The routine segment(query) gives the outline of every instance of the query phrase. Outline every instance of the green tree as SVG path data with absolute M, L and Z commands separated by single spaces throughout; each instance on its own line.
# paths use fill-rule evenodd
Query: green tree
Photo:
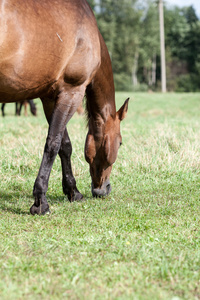
M 87 0 L 87 1 L 92 9 L 94 10 L 95 8 L 96 3 L 95 0 Z
M 165 9 L 166 39 L 166 43 L 168 55 L 168 85 L 169 89 L 173 90 L 189 92 L 187 91 L 197 91 L 199 88 L 198 79 L 199 75 L 200 55 L 199 57 L 200 49 L 200 23 L 192 6 L 181 9 L 177 7 L 169 10 Z
M 140 84 L 144 84 L 145 88 L 159 88 L 160 72 L 160 52 L 159 19 L 156 1 L 152 0 L 87 0 L 95 13 L 98 25 L 101 32 L 106 43 L 111 57 L 114 75 L 116 90 L 126 90 L 131 89 L 139 84 L 139 88 L 141 88 Z M 200 23 L 193 7 L 189 6 L 184 8 L 174 7 L 171 8 L 165 7 L 165 35 L 167 67 L 167 82 L 168 90 L 194 91 L 199 89 L 198 79 L 200 75 Z
M 141 13 L 136 10 L 135 7 L 136 0 L 97 0 L 93 3 L 98 24 L 100 31 L 107 45 L 112 61 L 116 89 L 124 90 L 129 89 L 132 85 L 132 75 L 135 55 L 138 51 L 138 46 L 139 42 L 138 35 L 140 19 Z
M 156 82 L 156 59 L 160 52 L 159 28 L 158 10 L 156 5 L 150 1 L 145 4 L 147 4 L 147 8 L 141 24 L 140 48 L 139 74 L 138 74 L 140 81 L 146 83 L 150 87 L 155 86 Z

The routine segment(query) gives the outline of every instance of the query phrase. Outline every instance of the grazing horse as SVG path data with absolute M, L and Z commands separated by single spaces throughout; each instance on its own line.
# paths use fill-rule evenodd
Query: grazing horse
M 92 195 L 96 197 L 107 196 L 111 192 L 110 175 L 112 166 L 117 157 L 118 150 L 122 142 L 120 131 L 120 123 L 125 117 L 128 107 L 128 98 L 117 112 L 116 110 L 113 76 L 110 58 L 104 41 L 98 29 L 94 15 L 86 0 L 0 0 L 0 97 L 5 103 L 22 101 L 26 99 L 40 98 L 42 102 L 49 128 L 40 169 L 34 184 L 33 193 L 35 200 L 30 210 L 31 214 L 44 214 L 49 212 L 49 206 L 47 202 L 46 195 L 50 173 L 54 161 L 57 154 L 60 156 L 62 168 L 62 181 L 63 191 L 70 201 L 80 200 L 84 197 L 77 189 L 71 166 L 71 156 L 72 148 L 66 127 L 67 124 L 77 109 L 85 94 L 88 120 L 88 131 L 85 144 L 85 157 L 90 167 Z
M 22 103 L 17 103 L 16 101 L 16 115 L 20 116 L 21 115 L 21 111 L 23 104 L 24 106 L 25 116 L 29 115 L 27 113 L 27 107 L 28 103 L 30 106 L 30 110 L 32 114 L 32 115 L 36 116 L 37 114 L 37 109 L 35 104 L 33 100 L 31 99 L 32 100 L 27 100 L 20 102 Z
M 35 104 L 33 100 L 31 99 L 32 100 L 27 100 L 20 102 L 21 103 L 16 102 L 16 107 L 15 114 L 16 116 L 20 116 L 21 115 L 21 111 L 23 104 L 25 108 L 25 116 L 27 116 L 27 104 L 31 105 L 30 106 L 30 110 L 31 112 L 35 117 L 37 114 L 37 109 Z M 3 118 L 5 115 L 5 103 L 3 103 L 1 107 L 2 113 Z

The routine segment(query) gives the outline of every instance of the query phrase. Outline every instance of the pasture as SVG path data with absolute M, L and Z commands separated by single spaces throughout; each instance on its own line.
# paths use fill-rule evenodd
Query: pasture
M 33 203 L 32 190 L 41 162 L 47 131 L 47 125 L 39 100 L 37 103 L 38 117 L 14 117 L 14 104 L 5 105 L 6 118 L 0 117 L 0 268 L 0 299 L 155 299 L 200 299 L 200 94 L 140 94 L 116 93 L 118 109 L 127 97 L 131 97 L 127 116 L 121 125 L 123 144 L 120 150 L 110 178 L 113 192 L 107 197 L 102 199 L 92 199 L 90 188 L 91 181 L 89 173 L 89 167 L 84 158 L 84 147 L 86 128 L 84 117 L 75 114 L 69 123 L 68 128 L 73 148 L 72 160 L 73 170 L 79 190 L 84 196 L 85 200 L 78 203 L 70 203 L 62 192 L 60 159 L 56 159 L 51 173 L 47 197 L 52 214 L 44 216 L 30 216 L 29 209 Z

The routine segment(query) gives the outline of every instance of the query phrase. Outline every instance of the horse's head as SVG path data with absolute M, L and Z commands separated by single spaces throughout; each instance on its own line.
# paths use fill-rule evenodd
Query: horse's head
M 101 118 L 93 120 L 95 119 L 91 118 L 89 122 L 89 129 L 86 140 L 85 147 L 85 157 L 90 166 L 90 172 L 92 180 L 92 192 L 93 196 L 98 197 L 102 197 L 108 195 L 111 191 L 111 186 L 109 178 L 111 173 L 112 167 L 117 157 L 118 150 L 122 142 L 122 138 L 120 132 L 120 122 L 124 119 L 128 109 L 128 98 L 121 108 L 116 113 L 115 117 L 109 115 L 105 121 Z

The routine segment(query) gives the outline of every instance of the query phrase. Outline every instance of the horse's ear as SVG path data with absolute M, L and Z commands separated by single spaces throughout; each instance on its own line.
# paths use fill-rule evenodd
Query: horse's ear
M 130 98 L 127 98 L 123 105 L 117 112 L 117 114 L 121 122 L 124 118 L 125 118 L 128 110 L 128 103 Z

